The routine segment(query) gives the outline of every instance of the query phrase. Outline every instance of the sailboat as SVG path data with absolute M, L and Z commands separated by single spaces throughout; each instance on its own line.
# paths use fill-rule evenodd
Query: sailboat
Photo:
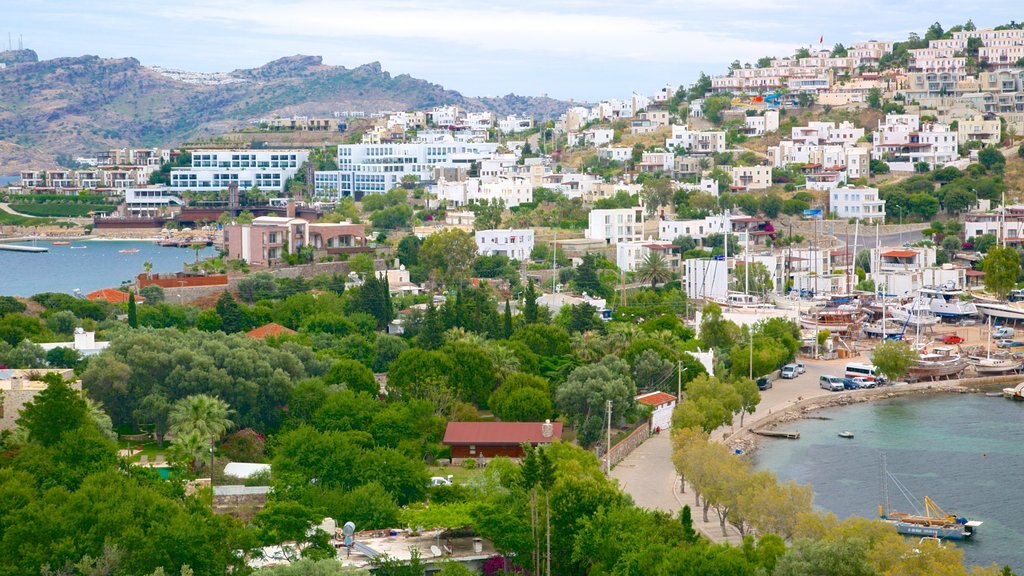
M 913 506 L 909 490 L 893 475 L 887 471 L 885 455 L 881 457 L 882 476 L 881 481 L 883 502 L 878 507 L 880 520 L 892 523 L 899 534 L 914 536 L 956 540 L 964 540 L 972 537 L 983 522 L 947 513 L 926 495 L 923 500 L 925 513 L 915 510 L 917 514 L 912 514 L 892 511 L 889 505 L 888 486 L 891 481 Z
M 990 315 L 988 321 L 989 335 L 987 349 L 987 353 L 986 357 L 969 356 L 968 361 L 979 375 L 986 375 L 999 374 L 1019 370 L 1023 363 L 1018 359 L 1011 356 L 1004 356 L 992 357 L 992 320 Z

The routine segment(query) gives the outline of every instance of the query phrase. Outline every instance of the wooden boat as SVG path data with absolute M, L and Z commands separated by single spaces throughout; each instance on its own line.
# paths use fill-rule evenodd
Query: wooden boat
M 950 347 L 934 347 L 931 353 L 922 354 L 919 359 L 908 370 L 908 376 L 913 380 L 933 380 L 941 378 L 950 378 L 963 372 L 967 365 Z
M 865 335 L 871 338 L 883 338 L 890 339 L 904 334 L 905 326 L 903 323 L 888 318 L 885 322 L 876 322 L 864 324 L 862 329 Z
M 864 319 L 864 315 L 858 307 L 848 306 L 840 306 L 835 308 L 827 307 L 809 312 L 800 316 L 800 326 L 806 329 L 821 330 L 828 330 L 833 334 L 837 334 L 841 336 L 850 336 L 860 329 L 860 324 Z
M 988 375 L 999 374 L 1018 371 L 1022 366 L 1022 362 L 1016 358 L 1008 357 L 987 358 L 981 357 L 968 357 L 968 363 L 972 365 L 975 371 L 980 375 Z

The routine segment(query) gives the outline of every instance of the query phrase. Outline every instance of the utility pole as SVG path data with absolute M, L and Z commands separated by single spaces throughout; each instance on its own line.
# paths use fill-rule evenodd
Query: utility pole
M 746 243 L 744 251 L 745 255 L 744 264 L 744 290 L 745 296 L 744 301 L 749 295 L 749 278 L 751 265 L 749 247 L 749 241 L 750 231 L 748 227 L 746 234 Z M 753 324 L 748 324 L 749 356 L 749 378 L 753 379 L 752 365 L 753 349 Z
M 613 405 L 612 400 L 607 400 L 607 449 L 606 454 L 607 472 L 610 476 L 611 464 L 611 430 L 612 408 Z
M 678 379 L 677 384 L 677 407 L 681 400 L 682 378 L 682 361 L 678 359 L 677 364 Z

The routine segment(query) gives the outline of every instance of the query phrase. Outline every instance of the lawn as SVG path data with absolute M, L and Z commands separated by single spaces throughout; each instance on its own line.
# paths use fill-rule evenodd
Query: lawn
M 109 204 L 73 204 L 69 203 L 65 204 L 54 203 L 48 204 L 11 204 L 10 207 L 17 212 L 33 216 L 46 217 L 82 217 L 86 216 L 91 212 L 97 212 L 108 213 L 114 211 L 116 207 Z
M 21 226 L 27 226 L 25 227 L 50 225 L 54 223 L 54 220 L 49 218 L 35 218 L 16 215 L 4 211 L 0 211 L 0 225 Z
M 453 483 L 463 485 L 480 476 L 484 472 L 484 467 L 478 465 L 476 468 L 468 469 L 461 466 L 428 466 L 427 469 L 431 477 L 435 476 L 446 477 L 451 474 Z

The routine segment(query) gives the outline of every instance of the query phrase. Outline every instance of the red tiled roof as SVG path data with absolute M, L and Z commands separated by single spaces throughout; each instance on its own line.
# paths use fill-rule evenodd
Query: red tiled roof
M 984 276 L 986 272 L 982 271 L 970 270 L 970 269 L 965 272 L 966 276 L 971 277 L 977 277 Z
M 653 392 L 636 397 L 636 401 L 643 404 L 656 407 L 665 404 L 676 401 L 676 396 L 663 392 Z
M 890 257 L 905 258 L 918 255 L 918 253 L 914 251 L 906 250 L 893 250 L 881 254 L 881 256 L 886 257 Z
M 104 288 L 87 294 L 85 298 L 91 301 L 98 301 L 103 300 L 113 304 L 127 303 L 129 300 L 129 293 L 109 288 Z M 145 302 L 144 296 L 136 295 L 135 298 L 136 302 Z
M 534 445 L 548 443 L 561 438 L 563 425 L 559 422 L 551 422 L 553 435 L 546 439 L 542 433 L 542 422 L 448 422 L 443 443 L 449 445 L 519 445 L 527 442 Z
M 275 336 L 296 334 L 296 332 L 284 326 L 272 322 L 254 329 L 246 333 L 247 336 L 256 339 L 263 339 L 270 336 Z

